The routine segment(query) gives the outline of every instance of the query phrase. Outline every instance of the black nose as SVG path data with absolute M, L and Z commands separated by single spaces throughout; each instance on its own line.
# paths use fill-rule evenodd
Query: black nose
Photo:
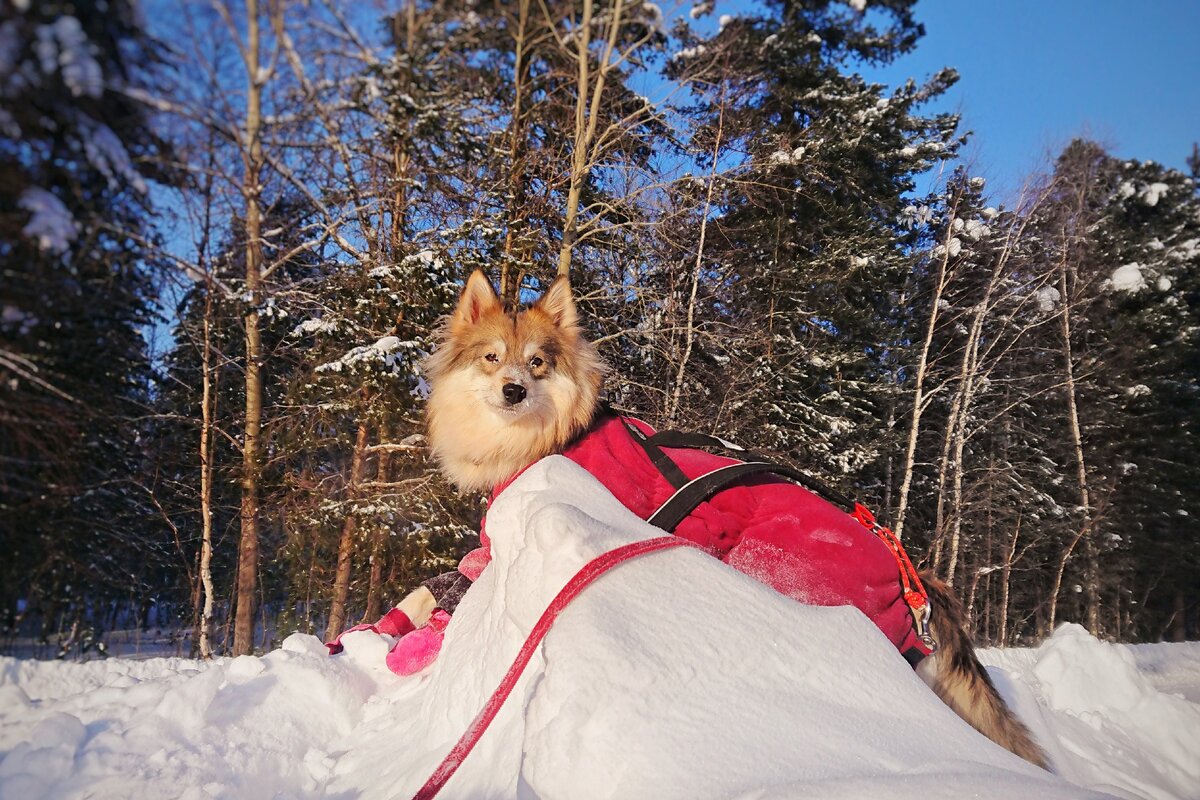
M 525 387 L 519 384 L 511 383 L 503 385 L 502 392 L 507 404 L 514 405 L 524 400 L 527 394 Z

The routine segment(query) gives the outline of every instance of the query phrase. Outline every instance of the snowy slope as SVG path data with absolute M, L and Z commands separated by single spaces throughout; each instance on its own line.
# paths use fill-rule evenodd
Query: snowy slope
M 853 610 L 799 606 L 699 552 L 675 550 L 644 556 L 601 578 L 561 616 L 492 727 L 441 795 L 447 798 L 857 798 L 881 796 L 1078 798 L 1102 796 L 1081 785 L 1127 797 L 1200 797 L 1200 706 L 1162 690 L 1193 692 L 1200 687 L 1200 649 L 1186 646 L 1150 649 L 1105 645 L 1068 626 L 1037 651 L 985 651 L 994 675 L 1050 749 L 1067 781 L 1033 768 L 977 735 L 933 697 L 874 626 Z M 382 664 L 389 642 L 368 632 L 348 636 L 346 653 L 330 659 L 314 637 L 294 635 L 275 653 L 203 664 L 179 659 L 73 664 L 0 660 L 0 798 L 405 798 L 419 787 L 489 695 L 547 602 L 581 565 L 602 551 L 658 532 L 631 516 L 588 475 L 567 459 L 550 458 L 529 471 L 502 495 L 489 514 L 494 562 L 461 603 L 440 659 L 422 675 L 395 679 Z

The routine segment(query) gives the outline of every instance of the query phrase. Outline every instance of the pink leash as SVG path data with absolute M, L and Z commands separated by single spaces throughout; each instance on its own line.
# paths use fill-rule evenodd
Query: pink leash
M 698 546 L 687 540 L 669 535 L 624 545 L 601 555 L 589 562 L 567 582 L 547 607 L 530 633 L 506 674 L 485 705 L 456 744 L 423 786 L 414 796 L 413 800 L 429 800 L 435 797 L 469 754 L 495 717 L 517 682 L 538 646 L 559 614 L 585 588 L 604 573 L 619 564 L 645 554 L 679 546 Z

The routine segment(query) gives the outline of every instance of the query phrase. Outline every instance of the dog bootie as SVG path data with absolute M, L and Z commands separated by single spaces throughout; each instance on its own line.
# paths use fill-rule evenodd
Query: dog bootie
M 416 629 L 405 612 L 398 608 L 394 608 L 374 624 L 362 624 L 356 625 L 344 631 L 332 641 L 325 643 L 330 655 L 336 655 L 344 649 L 341 640 L 344 636 L 350 633 L 365 630 L 394 637 L 403 637 Z
M 432 615 L 427 625 L 404 635 L 387 656 L 386 663 L 393 673 L 403 676 L 411 675 L 422 670 L 436 659 L 440 650 L 444 636 L 444 631 L 451 618 L 447 612 L 438 608 Z

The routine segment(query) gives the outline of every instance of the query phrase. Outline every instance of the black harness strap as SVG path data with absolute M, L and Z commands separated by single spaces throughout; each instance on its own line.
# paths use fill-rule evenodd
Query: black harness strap
M 749 456 L 754 456 L 754 460 L 764 460 L 737 444 L 718 437 L 692 432 L 685 432 L 674 430 L 665 430 L 657 432 L 648 438 L 650 442 L 661 447 L 701 449 L 708 447 L 714 447 L 745 454 Z
M 617 415 L 634 440 L 644 451 L 658 470 L 671 485 L 678 490 L 687 484 L 689 480 L 684 472 L 642 431 L 634 425 L 624 415 Z
M 831 500 L 853 508 L 854 504 L 803 473 L 781 464 L 764 461 L 751 461 L 727 465 L 689 481 L 675 492 L 647 521 L 656 526 L 670 532 L 697 507 L 720 491 L 748 476 L 757 475 L 776 475 L 798 483 Z
M 669 430 L 656 433 L 645 440 L 648 444 L 659 447 L 700 449 L 705 448 L 716 448 L 734 452 L 751 459 L 748 463 L 757 463 L 765 465 L 767 469 L 756 470 L 760 472 L 773 472 L 796 482 L 824 498 L 840 506 L 848 512 L 853 512 L 856 505 L 854 501 L 814 478 L 804 473 L 781 464 L 775 463 L 736 444 L 720 438 L 697 433 L 688 433 Z M 711 493 L 696 503 L 701 502 L 708 497 Z
M 726 466 L 691 480 L 681 487 L 648 518 L 647 522 L 671 533 L 685 518 L 701 504 L 723 489 L 749 475 L 778 473 L 780 469 L 779 465 L 763 462 L 744 462 Z

